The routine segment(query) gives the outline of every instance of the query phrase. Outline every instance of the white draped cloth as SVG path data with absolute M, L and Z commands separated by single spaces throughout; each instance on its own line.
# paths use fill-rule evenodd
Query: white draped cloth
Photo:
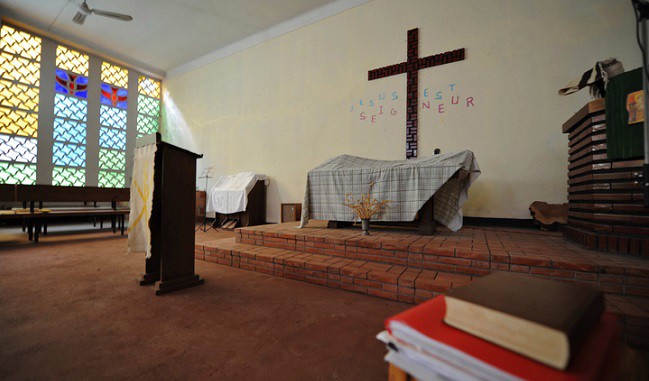
M 220 176 L 207 193 L 206 208 L 206 212 L 215 212 L 223 214 L 228 214 L 242 212 L 246 210 L 248 199 L 248 194 L 259 180 L 263 181 L 267 181 L 267 176 L 250 172 L 242 172 L 235 175 Z
M 146 253 L 147 258 L 151 258 L 151 232 L 149 226 L 149 220 L 151 215 L 154 184 L 154 169 L 155 153 L 157 148 L 157 144 L 150 144 L 145 146 L 136 148 L 134 152 L 134 163 L 130 193 L 130 209 L 128 235 L 127 245 L 129 253 L 142 252 Z

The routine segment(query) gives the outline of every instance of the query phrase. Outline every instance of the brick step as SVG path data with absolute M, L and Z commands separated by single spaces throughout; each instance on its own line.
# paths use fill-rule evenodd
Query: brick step
M 645 258 L 609 254 L 595 251 L 567 241 L 558 233 L 523 230 L 519 231 L 464 228 L 458 232 L 440 231 L 434 236 L 424 236 L 371 227 L 374 232 L 370 237 L 360 235 L 358 229 L 330 229 L 319 225 L 306 229 L 295 229 L 294 223 L 241 228 L 237 230 L 237 242 L 267 248 L 360 261 L 473 277 L 487 275 L 494 271 L 512 271 L 592 286 L 606 293 L 649 298 L 649 260 Z
M 472 280 L 472 276 L 369 261 L 344 258 L 325 254 L 315 254 L 291 250 L 240 243 L 233 238 L 212 241 L 196 246 L 195 258 L 216 263 L 331 287 L 368 294 L 388 299 L 411 303 L 425 301 L 438 294 L 468 283 Z
M 195 258 L 220 264 L 334 288 L 366 294 L 386 299 L 410 303 L 419 303 L 459 286 L 467 284 L 477 277 L 439 271 L 344 258 L 337 256 L 321 254 L 314 254 L 292 250 L 236 242 L 236 238 L 229 238 L 204 243 L 196 245 Z M 649 298 L 618 295 L 605 292 L 607 310 L 619 315 L 624 341 L 634 346 L 649 348 L 649 314 Z

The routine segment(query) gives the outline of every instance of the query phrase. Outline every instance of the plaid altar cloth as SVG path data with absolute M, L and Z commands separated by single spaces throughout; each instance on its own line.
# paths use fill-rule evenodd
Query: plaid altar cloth
M 468 188 L 479 175 L 480 171 L 472 151 L 463 151 L 422 158 L 399 161 L 376 160 L 346 155 L 342 155 L 328 160 L 308 173 L 300 227 L 306 226 L 309 219 L 344 221 L 354 221 L 358 219 L 350 208 L 344 205 L 346 195 L 350 193 L 355 200 L 368 191 L 370 183 L 375 182 L 370 195 L 379 200 L 392 200 L 378 216 L 373 216 L 372 221 L 413 221 L 417 213 L 434 194 L 434 219 L 455 232 L 462 227 L 462 205 L 468 197 Z

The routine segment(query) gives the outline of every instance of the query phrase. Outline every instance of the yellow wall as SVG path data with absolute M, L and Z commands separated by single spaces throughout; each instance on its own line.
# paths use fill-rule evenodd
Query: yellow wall
M 403 159 L 405 154 L 405 74 L 368 82 L 367 70 L 406 60 L 406 38 L 408 29 L 419 28 L 419 57 L 465 47 L 465 61 L 419 71 L 419 156 L 430 155 L 436 146 L 444 152 L 472 149 L 483 172 L 471 189 L 464 210 L 467 216 L 510 218 L 529 218 L 528 206 L 535 200 L 557 203 L 566 202 L 567 138 L 561 131 L 561 124 L 590 99 L 587 89 L 566 97 L 557 96 L 557 90 L 604 58 L 617 57 L 628 71 L 639 66 L 641 56 L 636 44 L 633 10 L 628 0 L 473 1 L 469 0 L 376 0 L 194 70 L 167 79 L 167 123 L 163 130 L 169 141 L 205 155 L 198 167 L 215 166 L 216 174 L 232 174 L 247 170 L 269 175 L 267 221 L 280 221 L 280 203 L 302 202 L 307 171 L 329 158 L 343 153 L 379 159 Z M 378 96 L 384 92 L 384 112 L 371 124 L 371 115 L 378 114 Z M 432 99 L 437 91 L 444 91 L 444 114 L 438 112 L 439 102 Z M 452 94 L 460 97 L 457 105 L 450 104 Z M 422 102 L 431 100 L 431 109 L 422 109 Z M 400 99 L 392 102 L 390 94 L 396 90 Z M 365 111 L 367 119 L 361 121 L 359 111 Z M 398 115 L 385 114 L 393 107 Z

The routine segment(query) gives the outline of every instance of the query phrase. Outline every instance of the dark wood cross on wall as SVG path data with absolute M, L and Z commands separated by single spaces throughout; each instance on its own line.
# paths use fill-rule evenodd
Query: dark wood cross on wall
M 428 56 L 421 58 L 418 57 L 418 27 L 408 31 L 407 48 L 407 61 L 384 67 L 367 71 L 369 81 L 390 76 L 407 73 L 406 122 L 406 160 L 417 156 L 417 150 L 418 146 L 417 139 L 418 117 L 418 70 L 464 60 L 465 56 L 465 50 L 464 48 Z

